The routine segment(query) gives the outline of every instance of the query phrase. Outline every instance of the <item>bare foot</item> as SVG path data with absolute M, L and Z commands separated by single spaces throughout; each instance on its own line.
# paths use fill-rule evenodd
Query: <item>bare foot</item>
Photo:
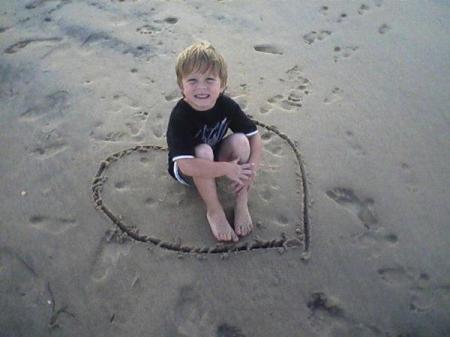
M 247 203 L 236 203 L 235 210 L 234 208 L 235 220 L 235 224 L 234 226 L 236 234 L 240 236 L 245 236 L 249 234 L 253 229 L 254 228 L 251 217 L 249 212 Z
M 225 216 L 223 210 L 218 210 L 220 211 L 210 212 L 208 211 L 206 215 L 211 228 L 211 230 L 215 238 L 219 241 L 232 241 L 236 242 L 239 240 L 236 234 L 233 230 Z

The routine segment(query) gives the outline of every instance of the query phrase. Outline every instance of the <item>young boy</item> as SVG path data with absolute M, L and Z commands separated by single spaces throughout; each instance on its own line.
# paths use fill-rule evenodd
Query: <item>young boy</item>
M 206 206 L 206 216 L 214 236 L 219 241 L 238 241 L 238 236 L 244 236 L 250 233 L 254 226 L 248 208 L 248 194 L 260 163 L 262 148 L 262 142 L 256 126 L 232 99 L 224 95 L 227 82 L 227 68 L 223 58 L 208 41 L 192 44 L 178 55 L 176 66 L 177 81 L 182 93 L 183 97 L 172 110 L 167 131 L 167 139 L 169 150 L 169 173 L 180 183 L 188 185 L 194 184 Z M 224 175 L 232 181 L 235 197 L 234 220 L 234 231 L 227 219 L 218 196 L 215 179 Z M 225 137 L 229 127 L 234 133 Z

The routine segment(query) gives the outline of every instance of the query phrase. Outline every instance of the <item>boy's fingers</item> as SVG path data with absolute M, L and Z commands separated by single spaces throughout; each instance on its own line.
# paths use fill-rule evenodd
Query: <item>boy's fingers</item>
M 245 184 L 243 183 L 234 183 L 233 182 L 232 187 L 233 192 L 235 192 L 243 188 L 244 185 L 245 187 Z
M 253 171 L 249 169 L 244 169 L 242 172 L 243 174 L 248 175 L 252 175 L 253 173 Z
M 254 164 L 252 163 L 245 163 L 247 164 L 242 164 L 241 167 L 245 169 L 250 169 L 251 171 L 254 167 Z

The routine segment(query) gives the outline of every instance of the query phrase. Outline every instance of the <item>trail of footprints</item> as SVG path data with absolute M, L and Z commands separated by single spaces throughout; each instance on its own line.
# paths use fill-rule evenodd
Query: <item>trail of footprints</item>
M 450 291 L 450 284 L 433 284 L 433 281 L 428 273 L 399 265 L 393 265 L 379 268 L 377 272 L 381 280 L 389 287 L 400 287 L 407 290 L 410 297 L 409 302 L 409 310 L 418 313 L 429 311 L 436 303 L 436 299 L 442 297 L 442 295 L 449 297 Z
M 312 292 L 306 303 L 306 305 L 310 311 L 309 319 L 310 325 L 322 335 L 328 335 L 324 334 L 325 330 L 334 331 L 333 335 L 346 336 L 391 336 L 390 332 L 380 330 L 377 326 L 362 322 L 354 318 L 345 308 L 339 299 L 329 295 L 325 292 L 321 291 Z M 430 275 L 425 272 L 420 272 L 411 268 L 406 268 L 402 266 L 394 265 L 395 266 L 382 267 L 377 269 L 377 273 L 381 281 L 388 287 L 397 287 L 406 290 L 409 301 L 409 307 L 405 308 L 416 314 L 420 314 L 433 309 L 439 299 L 443 296 L 449 298 L 450 292 L 450 284 L 433 284 Z M 413 336 L 407 333 L 400 336 Z
M 359 48 L 358 46 L 350 45 L 345 46 L 335 46 L 334 49 L 333 59 L 335 63 L 337 63 L 348 58 L 352 57 Z M 318 41 L 326 40 L 326 38 L 333 34 L 333 30 L 321 28 L 323 29 L 317 29 L 303 35 L 304 42 L 310 45 Z M 372 4 L 376 7 L 382 7 L 382 0 L 374 0 L 371 5 L 363 2 L 355 12 L 360 16 L 367 14 L 372 8 Z M 332 15 L 335 17 L 331 19 L 331 23 L 337 23 L 339 24 L 349 19 L 349 15 L 346 13 L 340 13 Z M 319 13 L 325 17 L 329 17 L 332 10 L 329 6 L 324 5 L 319 8 Z M 378 27 L 378 34 L 384 34 L 391 29 L 390 25 L 384 23 Z
M 398 286 L 408 291 L 410 298 L 409 310 L 418 313 L 424 312 L 430 310 L 435 302 L 430 296 L 435 296 L 428 290 L 433 289 L 434 292 L 449 295 L 450 285 L 432 285 L 430 276 L 425 272 L 420 272 L 413 269 L 399 265 L 379 267 L 376 272 L 380 278 L 387 286 L 394 287 Z M 331 189 L 326 192 L 327 196 L 356 216 L 364 227 L 363 233 L 357 236 L 358 240 L 365 246 L 369 240 L 378 244 L 385 243 L 392 247 L 398 243 L 399 239 L 396 234 L 388 231 L 380 224 L 378 219 L 373 210 L 374 200 L 367 198 L 362 198 L 355 193 L 352 189 L 337 187 Z M 328 316 L 343 319 L 343 310 L 328 300 L 323 293 L 313 294 L 311 301 L 308 304 L 312 311 L 326 312 Z M 401 168 L 404 170 L 409 169 L 408 164 L 402 163 Z
M 295 111 L 302 107 L 305 97 L 311 94 L 311 84 L 310 80 L 304 77 L 300 67 L 296 65 L 292 68 L 286 71 L 287 78 L 281 78 L 280 81 L 288 84 L 290 88 L 282 94 L 278 94 L 269 98 L 265 104 L 259 109 L 262 114 L 270 113 L 273 109 L 280 109 L 283 111 Z
M 360 198 L 352 189 L 340 187 L 330 189 L 326 193 L 327 196 L 338 204 L 346 209 L 357 217 L 363 226 L 364 230 L 363 231 L 352 236 L 352 240 L 357 240 L 353 242 L 362 248 L 365 248 L 373 244 L 380 247 L 385 246 L 391 247 L 396 245 L 399 240 L 398 235 L 389 231 L 381 225 L 373 209 L 375 203 L 373 199 L 369 198 Z

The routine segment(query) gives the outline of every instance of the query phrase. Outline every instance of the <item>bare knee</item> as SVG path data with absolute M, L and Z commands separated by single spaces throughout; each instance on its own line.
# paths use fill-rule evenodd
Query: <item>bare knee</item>
M 234 151 L 242 151 L 246 152 L 246 151 L 250 150 L 250 146 L 249 141 L 246 135 L 242 133 L 236 133 L 230 136 L 230 144 Z
M 206 144 L 200 144 L 195 147 L 195 157 L 198 158 L 214 161 L 214 154 L 212 149 L 211 146 L 210 146 Z
M 248 161 L 250 154 L 250 144 L 248 139 L 246 135 L 242 133 L 236 133 L 232 135 L 231 134 L 229 141 L 229 148 L 231 152 L 231 153 L 227 155 L 230 156 L 234 158 L 238 158 L 240 163 L 244 163 Z

